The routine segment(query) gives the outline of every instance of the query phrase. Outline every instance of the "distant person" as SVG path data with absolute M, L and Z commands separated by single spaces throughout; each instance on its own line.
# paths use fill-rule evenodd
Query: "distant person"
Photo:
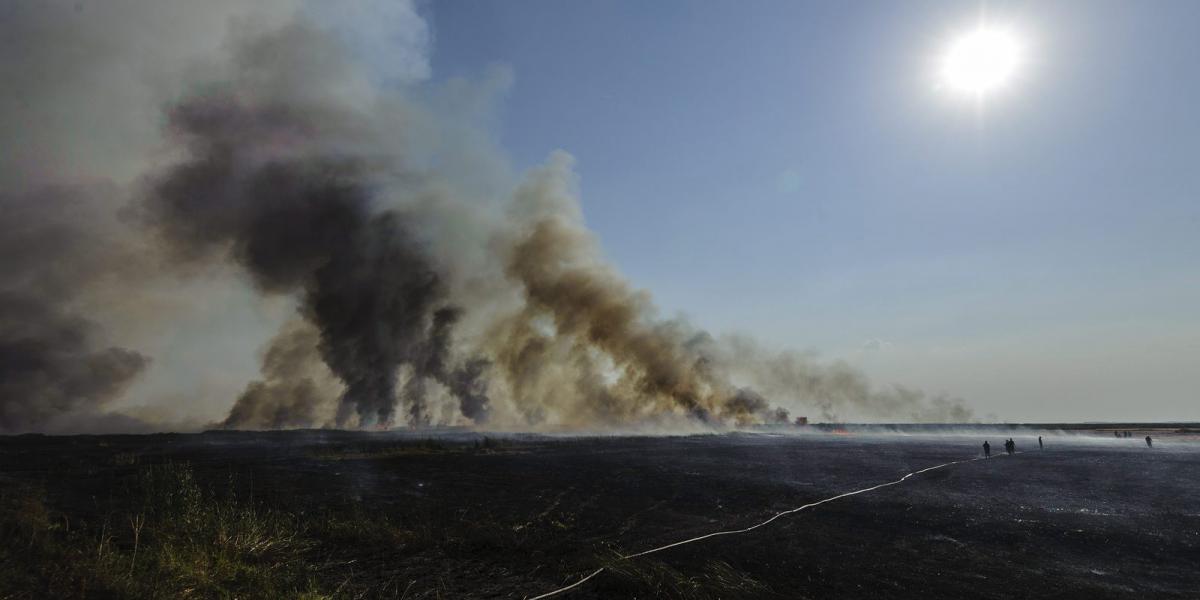
M 1121 437 L 1120 432 L 1114 430 L 1114 437 Z
M 986 458 L 990 458 L 990 446 L 989 442 L 985 440 L 983 444 L 983 449 L 985 457 Z
M 1005 441 L 1005 449 L 1007 454 L 1012 455 L 1015 449 L 1015 442 L 1011 438 Z
M 1044 449 L 1043 441 L 1042 436 L 1038 436 L 1038 439 L 1039 449 Z
M 1145 438 L 1145 441 L 1147 446 L 1152 448 L 1152 440 L 1151 436 L 1147 435 Z

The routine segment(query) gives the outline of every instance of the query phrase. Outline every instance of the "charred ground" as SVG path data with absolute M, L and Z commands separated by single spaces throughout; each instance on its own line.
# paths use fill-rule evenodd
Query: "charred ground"
M 0 438 L 0 507 L 5 543 L 0 550 L 0 598 L 73 597 L 479 597 L 522 598 L 554 589 L 601 565 L 610 569 L 567 597 L 784 598 L 892 598 L 1125 597 L 1137 591 L 1184 599 L 1200 587 L 1195 568 L 1200 548 L 1200 446 L 1187 435 L 1158 435 L 1152 451 L 1141 440 L 1047 434 L 1047 450 L 1036 452 L 1036 434 L 1003 432 L 989 436 L 998 455 L 1004 434 L 1015 438 L 1023 454 L 961 464 L 910 479 L 902 484 L 820 506 L 749 534 L 715 539 L 626 562 L 617 556 L 716 530 L 749 525 L 785 509 L 898 478 L 913 470 L 977 455 L 980 435 L 748 434 L 648 437 L 555 438 L 443 432 L 434 438 L 402 433 L 299 432 Z

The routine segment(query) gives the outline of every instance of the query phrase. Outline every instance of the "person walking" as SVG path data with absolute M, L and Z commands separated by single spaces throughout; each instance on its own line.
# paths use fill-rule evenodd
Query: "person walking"
M 1038 436 L 1039 449 L 1044 449 L 1043 441 L 1042 436 Z
M 983 449 L 985 457 L 986 458 L 990 458 L 990 446 L 989 442 L 985 440 L 983 444 Z
M 1152 448 L 1152 440 L 1151 436 L 1147 435 L 1145 438 L 1146 446 Z

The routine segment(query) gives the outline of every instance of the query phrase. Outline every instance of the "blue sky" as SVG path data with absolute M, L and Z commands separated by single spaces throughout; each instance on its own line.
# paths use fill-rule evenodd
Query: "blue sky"
M 651 290 L 666 314 L 682 313 L 709 330 L 748 332 L 775 346 L 809 349 L 859 364 L 881 384 L 900 383 L 964 397 L 980 413 L 1007 419 L 1200 419 L 1200 118 L 1200 71 L 1194 64 L 1200 53 L 1200 2 L 992 2 L 985 5 L 989 21 L 1016 30 L 1027 46 L 1027 61 L 1014 84 L 980 106 L 935 88 L 935 60 L 954 34 L 973 27 L 980 5 L 966 2 L 598 2 L 441 0 L 426 7 L 432 27 L 432 78 L 478 77 L 496 64 L 511 68 L 515 81 L 499 109 L 496 135 L 518 169 L 531 168 L 559 147 L 576 156 L 585 213 L 610 258 L 639 286 Z

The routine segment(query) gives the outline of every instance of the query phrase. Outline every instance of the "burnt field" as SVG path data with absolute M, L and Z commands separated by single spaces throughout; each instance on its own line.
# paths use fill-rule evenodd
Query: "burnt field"
M 0 598 L 89 597 L 525 598 L 549 592 L 604 566 L 606 570 L 561 598 L 1119 598 L 1136 594 L 1193 599 L 1200 588 L 1200 446 L 1192 436 L 1155 433 L 1155 448 L 1147 449 L 1138 431 L 1132 439 L 1046 433 L 1045 451 L 1028 432 L 957 435 L 745 434 L 648 437 L 553 438 L 443 432 L 432 438 L 412 433 L 288 432 L 0 438 Z M 717 537 L 626 561 L 620 557 L 710 532 L 750 526 L 784 510 L 897 479 L 919 469 L 978 456 L 983 438 L 993 444 L 993 459 L 964 462 L 913 476 L 902 483 L 816 506 L 745 534 Z M 1004 436 L 1014 436 L 1020 454 L 1001 457 Z

